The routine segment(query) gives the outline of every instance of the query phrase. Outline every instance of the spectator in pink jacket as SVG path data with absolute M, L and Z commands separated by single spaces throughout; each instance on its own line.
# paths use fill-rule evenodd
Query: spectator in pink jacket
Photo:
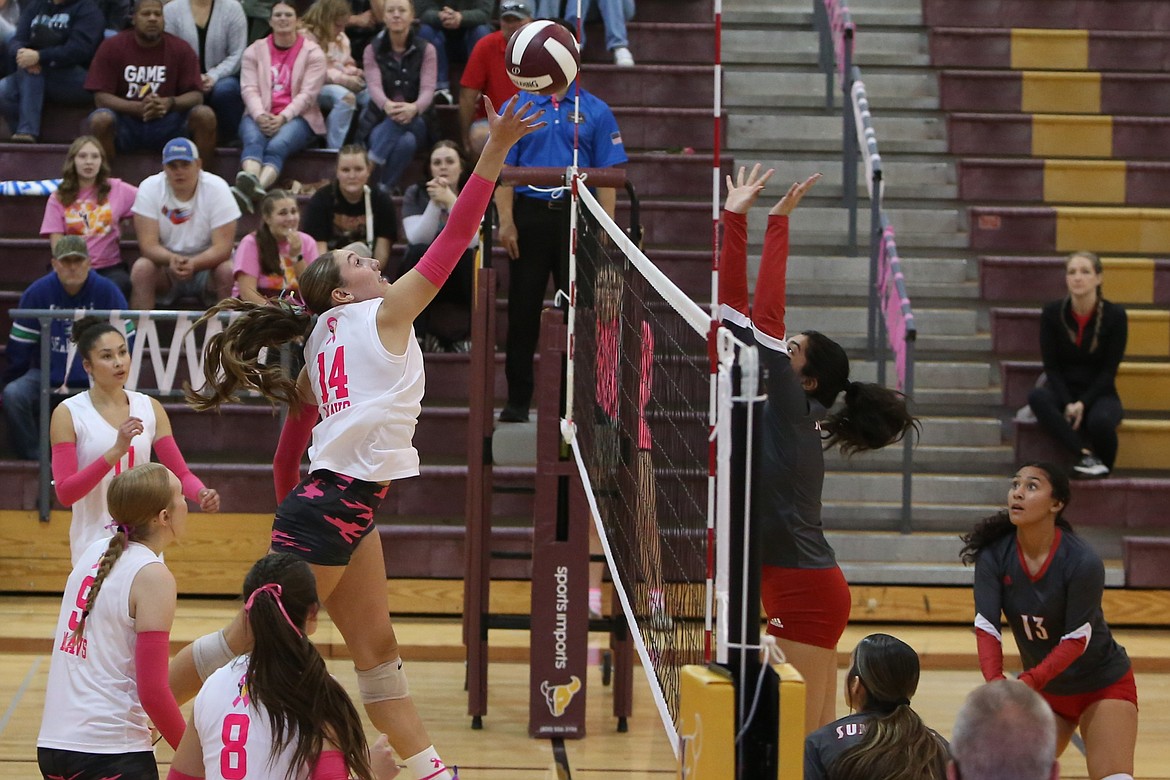
M 240 137 L 242 141 L 241 170 L 236 177 L 232 191 L 241 209 L 250 213 L 276 180 L 287 158 L 309 146 L 326 128 L 318 103 L 318 97 L 326 77 L 326 58 L 320 47 L 298 32 L 296 9 L 282 0 L 273 5 L 270 20 L 272 33 L 250 45 L 244 52 L 241 76 L 241 87 L 246 113 L 240 124 Z

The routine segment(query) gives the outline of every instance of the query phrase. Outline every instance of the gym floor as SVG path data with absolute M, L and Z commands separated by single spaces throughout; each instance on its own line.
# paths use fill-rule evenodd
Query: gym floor
M 443 759 L 459 766 L 462 780 L 540 780 L 624 778 L 635 780 L 663 780 L 677 776 L 674 759 L 640 669 L 635 671 L 635 706 L 628 733 L 616 734 L 609 689 L 603 686 L 599 664 L 591 665 L 587 687 L 588 703 L 587 738 L 559 743 L 527 737 L 528 699 L 527 635 L 523 631 L 492 632 L 493 661 L 489 674 L 489 708 L 481 730 L 472 730 L 467 714 L 459 623 L 455 620 L 410 620 L 396 623 L 415 698 Z M 48 645 L 59 603 L 48 597 L 0 596 L 0 776 L 14 780 L 34 780 L 40 777 L 35 760 L 35 742 L 42 714 L 48 666 Z M 949 737 L 955 711 L 964 695 L 981 681 L 974 658 L 974 643 L 968 628 L 854 625 L 841 640 L 843 678 L 848 651 L 862 636 L 879 630 L 895 634 L 917 648 L 925 670 L 913 705 L 928 725 Z M 1141 710 L 1136 775 L 1144 780 L 1170 779 L 1170 744 L 1163 738 L 1170 725 L 1170 668 L 1165 657 L 1170 631 L 1116 630 L 1135 660 Z M 180 644 L 223 624 L 237 607 L 232 601 L 182 600 L 172 638 Z M 330 669 L 349 690 L 356 690 L 352 667 L 333 626 L 325 619 L 314 638 L 327 657 Z M 1083 758 L 1071 747 L 1062 760 L 1062 778 L 1087 778 Z M 156 749 L 163 778 L 173 752 L 162 742 Z M 607 637 L 594 633 L 590 642 L 601 648 Z

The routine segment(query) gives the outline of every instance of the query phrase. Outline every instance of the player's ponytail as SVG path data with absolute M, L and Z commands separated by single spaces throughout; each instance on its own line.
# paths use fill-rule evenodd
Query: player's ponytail
M 343 754 L 351 777 L 374 780 L 368 757 L 368 749 L 360 717 L 343 688 L 328 672 L 319 652 L 304 633 L 311 612 L 319 607 L 315 580 L 308 564 L 290 554 L 278 553 L 262 557 L 250 570 L 244 581 L 245 610 L 254 642 L 246 673 L 246 685 L 251 699 L 261 705 L 268 717 L 277 751 L 294 746 L 287 780 L 292 780 L 316 765 L 326 739 Z
M 982 550 L 990 546 L 1000 539 L 1015 533 L 1015 527 L 1006 508 L 979 521 L 971 532 L 960 537 L 964 544 L 960 554 L 961 561 L 966 564 L 973 564 Z M 1072 526 L 1063 516 L 1063 512 L 1067 507 L 1071 498 L 1071 488 L 1068 476 L 1064 469 L 1052 462 L 1036 461 L 1023 464 L 1020 468 L 1034 468 L 1044 471 L 1048 476 L 1053 498 L 1062 502 L 1063 506 L 1055 518 L 1055 525 L 1068 532 L 1074 532 Z
M 802 376 L 816 381 L 815 387 L 808 393 L 826 409 L 831 408 L 840 394 L 845 393 L 844 406 L 822 421 L 826 449 L 836 446 L 847 456 L 862 451 L 879 449 L 900 440 L 919 425 L 908 409 L 905 396 L 898 392 L 874 383 L 851 382 L 849 361 L 843 347 L 818 331 L 805 331 L 805 361 Z
M 853 654 L 853 664 L 847 676 L 851 702 L 859 705 L 862 712 L 871 715 L 861 740 L 843 752 L 827 769 L 828 780 L 937 780 L 945 776 L 945 767 L 949 756 L 939 737 L 928 728 L 910 706 L 910 700 L 916 691 L 920 672 L 919 657 L 909 645 L 888 634 L 871 634 L 860 641 Z M 855 689 L 859 694 L 855 701 L 851 695 Z
M 278 361 L 260 363 L 258 356 L 262 348 L 277 349 L 307 334 L 313 321 L 310 313 L 283 300 L 258 304 L 229 297 L 208 310 L 192 327 L 197 328 L 224 312 L 240 313 L 224 329 L 206 340 L 203 352 L 204 387 L 197 392 L 187 385 L 185 392 L 187 403 L 198 411 L 208 411 L 235 400 L 241 390 L 255 390 L 271 401 L 294 405 L 298 404 L 296 378 L 288 376 Z

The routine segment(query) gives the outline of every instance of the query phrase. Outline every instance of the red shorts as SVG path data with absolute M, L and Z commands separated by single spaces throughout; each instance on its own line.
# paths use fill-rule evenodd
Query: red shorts
M 835 648 L 848 622 L 851 606 L 851 597 L 847 583 L 839 567 L 820 569 L 800 569 L 763 565 L 762 570 L 761 597 L 768 620 L 767 633 L 790 641 L 831 649 Z
M 1113 699 L 1131 702 L 1136 708 L 1138 703 L 1135 678 L 1131 667 L 1125 675 L 1113 684 L 1091 692 L 1069 695 L 1056 695 L 1041 691 L 1041 695 L 1049 704 L 1053 712 L 1073 724 L 1077 724 L 1085 710 L 1091 705 L 1099 701 Z

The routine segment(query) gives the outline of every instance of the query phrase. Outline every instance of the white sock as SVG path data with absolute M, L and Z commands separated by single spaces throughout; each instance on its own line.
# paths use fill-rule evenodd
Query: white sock
M 1133 775 L 1125 773 L 1116 773 L 1102 778 L 1102 780 L 1134 780 Z
M 432 744 L 415 755 L 405 759 L 406 767 L 415 780 L 450 780 L 453 776 L 439 757 Z

